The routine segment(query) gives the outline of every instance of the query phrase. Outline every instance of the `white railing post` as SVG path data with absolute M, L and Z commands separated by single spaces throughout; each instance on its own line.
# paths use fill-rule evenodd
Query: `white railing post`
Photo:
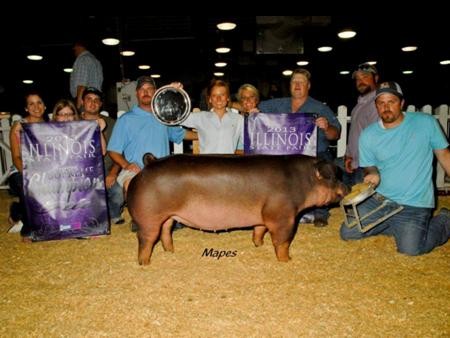
M 339 105 L 341 106 L 338 106 L 338 112 L 337 117 L 341 125 L 341 133 L 340 137 L 337 142 L 337 158 L 342 157 L 345 155 L 347 142 L 348 124 L 348 120 L 349 122 L 351 117 L 347 115 L 348 111 L 347 107 L 343 105 Z

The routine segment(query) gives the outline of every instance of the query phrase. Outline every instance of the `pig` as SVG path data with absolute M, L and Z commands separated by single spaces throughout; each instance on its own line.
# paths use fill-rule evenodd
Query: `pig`
M 253 242 L 256 247 L 262 245 L 265 233 L 270 233 L 277 259 L 284 262 L 290 259 L 289 248 L 296 231 L 296 217 L 299 212 L 313 206 L 322 206 L 340 201 L 350 190 L 336 178 L 336 168 L 333 163 L 302 155 L 290 155 L 282 156 L 260 155 L 243 156 L 233 155 L 177 155 L 156 159 L 150 154 L 146 154 L 144 158 L 145 168 L 130 181 L 127 193 L 127 206 L 133 222 L 137 225 L 138 251 L 138 260 L 141 265 L 149 265 L 154 245 L 160 238 L 165 251 L 174 251 L 171 229 L 174 220 L 193 228 L 212 231 L 253 226 Z

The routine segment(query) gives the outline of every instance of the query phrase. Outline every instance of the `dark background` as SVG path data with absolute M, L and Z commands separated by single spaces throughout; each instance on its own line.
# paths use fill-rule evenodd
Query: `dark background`
M 449 25 L 445 16 L 433 15 L 398 16 L 380 15 L 372 19 L 365 16 L 238 16 L 228 17 L 239 25 L 233 31 L 219 32 L 215 25 L 226 17 L 210 16 L 123 16 L 34 17 L 29 14 L 18 17 L 3 15 L 0 25 L 3 46 L 0 58 L 0 111 L 23 112 L 23 93 L 33 88 L 42 92 L 49 111 L 57 99 L 69 96 L 69 74 L 63 72 L 63 68 L 72 66 L 75 58 L 72 51 L 73 42 L 80 38 L 90 41 L 90 49 L 103 64 L 104 76 L 105 108 L 114 115 L 116 111 L 116 82 L 126 79 L 133 80 L 140 75 L 157 73 L 162 75 L 156 81 L 159 86 L 174 81 L 182 81 L 193 102 L 193 107 L 198 106 L 201 91 L 213 77 L 213 71 L 225 71 L 224 79 L 230 82 L 233 94 L 242 83 L 248 82 L 258 86 L 264 98 L 268 96 L 270 85 L 275 84 L 279 90 L 278 95 L 289 95 L 287 84 L 290 79 L 280 74 L 284 70 L 297 68 L 296 62 L 303 58 L 311 62 L 306 68 L 312 72 L 311 96 L 328 104 L 335 112 L 340 104 L 353 106 L 357 95 L 351 73 L 358 64 L 370 60 L 376 60 L 381 79 L 398 81 L 403 89 L 407 103 L 420 107 L 425 104 L 437 105 L 450 103 L 450 65 L 442 66 L 438 61 L 450 58 Z M 220 58 L 214 49 L 221 40 L 231 46 L 232 52 L 224 56 L 229 65 L 218 70 L 213 64 Z M 349 40 L 340 40 L 336 34 L 347 26 L 357 31 L 356 37 Z M 100 41 L 106 35 L 117 35 L 123 42 L 118 46 L 105 46 Z M 128 47 L 134 49 L 137 55 L 130 57 L 120 57 L 119 49 Z M 335 47 L 331 53 L 318 53 L 317 46 L 326 44 Z M 419 46 L 416 52 L 406 53 L 401 51 L 401 47 L 412 44 Z M 25 56 L 31 53 L 44 55 L 43 61 L 30 61 Z M 152 66 L 145 72 L 136 67 L 143 62 Z M 34 79 L 34 85 L 23 85 L 22 79 Z M 414 70 L 412 75 L 401 74 L 404 69 Z M 350 75 L 339 75 L 340 70 L 349 70 Z

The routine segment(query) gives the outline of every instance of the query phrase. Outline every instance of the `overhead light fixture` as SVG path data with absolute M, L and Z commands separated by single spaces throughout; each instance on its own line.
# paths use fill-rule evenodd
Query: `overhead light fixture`
M 443 65 L 449 65 L 450 63 L 450 59 L 446 59 L 448 60 L 444 60 L 440 61 L 440 64 Z
M 357 33 L 351 29 L 345 29 L 338 33 L 338 37 L 342 39 L 349 39 L 355 37 Z
M 406 70 L 402 71 L 403 74 L 408 75 L 413 74 L 413 70 Z
M 347 70 L 343 70 L 338 73 L 342 75 L 346 75 L 350 74 L 350 71 Z
M 301 60 L 296 63 L 296 64 L 300 66 L 305 66 L 309 64 L 309 61 L 303 60 Z
M 281 73 L 285 76 L 291 76 L 293 72 L 292 70 L 285 70 Z
M 223 22 L 218 24 L 217 23 L 217 28 L 220 30 L 226 31 L 235 29 L 237 25 L 235 23 L 231 22 Z
M 120 42 L 120 40 L 115 38 L 106 38 L 102 40 L 102 43 L 109 46 L 114 46 L 119 44 Z
M 142 64 L 143 65 L 139 65 L 138 68 L 142 70 L 146 70 L 150 69 L 150 65 Z
M 131 50 L 124 50 L 120 52 L 121 55 L 126 56 L 134 56 L 135 54 L 135 52 Z
M 220 61 L 222 62 L 217 62 L 214 64 L 215 66 L 220 68 L 222 67 L 226 67 L 227 65 L 227 63 L 225 62 Z
M 27 59 L 35 61 L 39 61 L 43 59 L 43 56 L 36 54 L 30 54 L 32 55 L 27 55 Z
M 406 47 L 402 47 L 401 50 L 404 52 L 410 52 L 415 51 L 419 48 L 416 46 L 404 46 Z
M 159 78 L 162 76 L 159 74 L 151 74 L 150 76 L 153 78 Z
M 318 48 L 318 51 L 321 52 L 328 52 L 332 51 L 333 48 L 330 46 L 322 46 Z
M 231 50 L 231 48 L 227 47 L 218 47 L 217 49 L 216 47 L 216 52 L 220 54 L 225 54 L 230 52 Z
M 377 61 L 366 61 L 368 62 L 364 62 L 370 65 L 376 65 L 377 63 Z
M 63 71 L 67 73 L 69 73 L 73 72 L 73 68 L 64 68 Z
M 32 80 L 27 79 L 22 81 L 24 84 L 33 84 L 34 81 Z
M 213 74 L 215 75 L 213 76 L 220 77 L 224 76 L 224 73 L 222 72 L 214 72 Z

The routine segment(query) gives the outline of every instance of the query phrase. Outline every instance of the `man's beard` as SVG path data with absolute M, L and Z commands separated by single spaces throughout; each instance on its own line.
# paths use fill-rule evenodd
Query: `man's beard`
M 370 86 L 366 85 L 361 85 L 357 88 L 360 94 L 361 95 L 363 96 L 370 92 L 372 91 L 370 90 L 372 90 Z

